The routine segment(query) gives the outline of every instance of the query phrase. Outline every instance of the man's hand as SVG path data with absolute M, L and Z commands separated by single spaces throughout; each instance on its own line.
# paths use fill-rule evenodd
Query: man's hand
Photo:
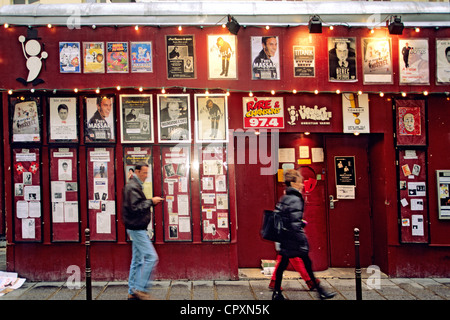
M 164 198 L 160 197 L 156 196 L 158 197 L 155 197 L 151 198 L 153 205 L 156 205 L 162 201 L 164 201 Z

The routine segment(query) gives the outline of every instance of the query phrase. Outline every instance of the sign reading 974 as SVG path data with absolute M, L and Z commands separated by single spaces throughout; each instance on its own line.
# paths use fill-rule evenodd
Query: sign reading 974
M 284 128 L 284 115 L 283 98 L 269 97 L 243 97 L 244 128 L 249 128 L 260 129 L 267 128 L 265 129 L 276 128 L 280 129 Z

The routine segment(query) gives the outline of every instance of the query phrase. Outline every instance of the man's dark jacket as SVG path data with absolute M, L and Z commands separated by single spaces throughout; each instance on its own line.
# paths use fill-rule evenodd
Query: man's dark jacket
M 146 230 L 151 220 L 150 207 L 153 205 L 151 200 L 147 199 L 145 195 L 142 190 L 142 187 L 138 180 L 137 176 L 133 176 L 126 185 L 123 190 L 122 211 L 122 218 L 126 228 L 132 230 Z

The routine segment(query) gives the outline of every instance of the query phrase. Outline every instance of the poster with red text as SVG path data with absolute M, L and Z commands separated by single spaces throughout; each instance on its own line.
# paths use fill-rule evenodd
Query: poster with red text
M 243 97 L 244 128 L 263 129 L 284 129 L 284 109 L 283 98 L 279 97 Z

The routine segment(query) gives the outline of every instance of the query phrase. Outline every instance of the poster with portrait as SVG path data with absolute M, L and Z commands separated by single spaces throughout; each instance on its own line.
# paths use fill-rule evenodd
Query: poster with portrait
M 391 38 L 362 38 L 363 62 L 363 80 L 364 84 L 393 83 L 393 74 L 391 52 Z
M 107 73 L 127 73 L 129 69 L 128 54 L 128 42 L 107 42 L 107 57 L 106 61 L 107 65 Z
M 397 145 L 410 145 L 422 146 L 426 145 L 427 139 L 426 135 L 425 114 L 425 100 L 421 99 L 398 99 L 394 101 L 396 113 L 396 137 Z
M 298 46 L 293 46 L 294 68 L 294 77 L 315 77 L 315 46 L 310 46 L 300 45 Z
M 227 120 L 228 116 L 227 111 L 227 98 L 226 94 L 195 94 L 195 138 L 196 142 L 228 142 L 228 124 Z
M 190 116 L 190 103 L 189 94 L 161 94 L 157 96 L 158 106 L 158 141 L 164 143 L 175 143 L 184 142 L 188 143 L 191 141 Z
M 429 84 L 429 60 L 428 39 L 399 39 L 399 80 L 400 84 Z
M 12 135 L 12 142 L 41 142 L 40 129 L 40 125 L 41 125 L 39 117 L 40 111 L 40 98 L 36 97 L 30 97 L 22 99 L 18 97 L 10 97 L 10 123 Z
M 450 84 L 450 38 L 445 39 L 436 39 L 436 80 L 438 84 Z
M 80 42 L 59 42 L 59 48 L 60 70 L 61 73 L 81 73 L 81 53 Z
M 103 42 L 83 42 L 83 55 L 84 73 L 105 73 L 105 58 L 104 60 L 105 55 L 104 44 Z
M 49 124 L 49 142 L 67 141 L 74 142 L 78 142 L 77 115 L 77 99 L 74 97 L 53 97 L 48 99 L 49 117 L 50 115 Z
M 356 38 L 340 38 L 328 37 L 328 54 L 329 76 L 329 81 L 344 82 L 357 82 L 356 59 Z
M 153 72 L 152 48 L 152 41 L 148 42 L 130 42 L 130 52 L 131 68 L 131 72 L 142 73 L 149 73 Z
M 196 77 L 195 72 L 195 48 L 194 35 L 167 35 L 166 38 L 167 65 L 168 79 L 193 79 Z
M 259 36 L 251 36 L 251 52 L 252 74 L 252 80 L 280 80 L 280 64 L 279 51 L 278 49 L 279 45 L 278 36 L 267 36 L 263 37 Z
M 115 142 L 115 121 L 114 110 L 115 100 L 113 95 L 100 95 L 93 97 L 85 97 L 84 100 L 85 108 L 84 106 L 85 114 L 85 142 Z
M 152 95 L 143 95 L 120 95 L 120 106 L 121 114 L 120 112 L 121 126 L 121 139 L 122 143 L 129 143 L 140 142 L 153 143 L 153 120 Z
M 236 61 L 237 55 L 236 48 L 237 50 L 237 37 L 234 35 L 225 35 L 208 35 L 208 79 L 213 79 L 217 80 L 226 79 L 237 79 L 237 65 Z

